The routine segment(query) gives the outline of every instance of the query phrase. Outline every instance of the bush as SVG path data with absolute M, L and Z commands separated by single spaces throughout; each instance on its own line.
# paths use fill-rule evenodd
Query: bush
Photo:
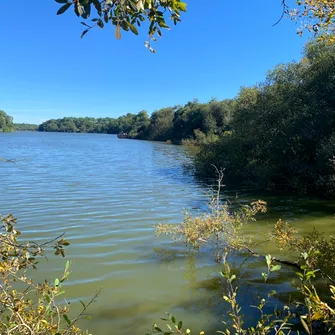
M 84 303 L 82 312 L 74 318 L 71 319 L 69 315 L 69 306 L 66 302 L 61 304 L 58 299 L 64 294 L 62 283 L 68 278 L 70 264 L 67 260 L 64 272 L 60 278 L 56 278 L 52 283 L 46 280 L 41 283 L 36 283 L 33 278 L 32 271 L 37 269 L 38 258 L 45 257 L 46 249 L 52 249 L 55 255 L 65 256 L 65 247 L 70 243 L 61 236 L 53 240 L 40 245 L 34 242 L 29 241 L 24 243 L 19 242 L 22 233 L 16 229 L 17 220 L 11 214 L 1 218 L 0 251 L 0 313 L 1 334 L 5 335 L 83 335 L 89 332 L 81 330 L 77 325 L 77 322 L 84 314 L 88 306 L 92 303 L 96 296 L 86 305 Z
M 217 194 L 213 197 L 209 210 L 196 216 L 186 213 L 183 222 L 178 225 L 158 225 L 156 229 L 157 235 L 164 234 L 171 234 L 175 240 L 182 241 L 188 246 L 198 249 L 204 244 L 212 241 L 221 246 L 221 253 L 216 255 L 216 261 L 222 262 L 223 268 L 221 275 L 224 276 L 226 292 L 222 298 L 230 305 L 229 323 L 223 322 L 225 326 L 223 330 L 218 330 L 218 333 L 226 335 L 265 335 L 269 334 L 282 335 L 297 334 L 322 335 L 335 333 L 335 308 L 330 305 L 335 299 L 335 282 L 332 277 L 335 273 L 335 237 L 326 238 L 324 234 L 316 230 L 300 237 L 296 235 L 297 231 L 288 223 L 279 220 L 274 227 L 270 237 L 279 249 L 287 249 L 293 251 L 298 255 L 295 261 L 289 260 L 281 260 L 270 255 L 261 255 L 252 250 L 253 244 L 251 239 L 246 240 L 243 236 L 243 226 L 254 222 L 258 214 L 266 212 L 266 203 L 261 200 L 254 202 L 250 205 L 232 206 L 228 203 L 222 204 L 220 200 L 220 189 L 223 176 L 223 172 L 219 171 L 219 182 Z M 254 321 L 254 326 L 244 327 L 244 319 L 239 302 L 239 288 L 236 280 L 238 275 L 229 264 L 228 255 L 232 252 L 241 252 L 247 252 L 253 256 L 265 258 L 266 268 L 261 274 L 265 283 L 274 272 L 280 271 L 282 264 L 294 268 L 299 281 L 295 284 L 300 296 L 299 300 L 289 301 L 278 308 L 272 308 L 272 312 L 268 313 L 271 308 L 268 303 L 276 295 L 275 291 L 264 293 L 257 306 L 251 306 L 259 310 L 259 318 Z M 152 330 L 149 334 L 170 335 L 174 334 L 189 335 L 192 327 L 185 327 L 182 321 L 177 321 L 173 315 L 168 316 L 163 327 L 154 324 Z M 326 293 L 321 296 L 316 288 L 316 282 Z M 205 334 L 201 330 L 199 334 Z

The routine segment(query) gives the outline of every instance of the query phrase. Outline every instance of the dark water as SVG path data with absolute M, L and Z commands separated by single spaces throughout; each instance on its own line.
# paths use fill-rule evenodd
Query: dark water
M 74 312 L 79 310 L 78 300 L 88 301 L 101 286 L 103 291 L 90 309 L 91 321 L 84 321 L 82 325 L 96 335 L 115 334 L 144 334 L 166 311 L 171 312 L 198 330 L 213 332 L 221 327 L 221 322 L 227 307 L 221 298 L 223 289 L 219 274 L 221 266 L 215 263 L 208 248 L 199 253 L 185 255 L 185 248 L 167 238 L 155 238 L 153 224 L 160 223 L 177 223 L 182 220 L 184 208 L 194 211 L 207 207 L 208 188 L 197 183 L 190 172 L 184 169 L 184 165 L 190 163 L 185 154 L 182 147 L 143 141 L 121 140 L 112 135 L 16 132 L 9 134 L 0 134 L 0 157 L 17 159 L 16 163 L 0 163 L 0 214 L 12 213 L 19 218 L 19 226 L 28 238 L 44 242 L 64 232 L 71 243 L 67 256 L 72 262 L 70 281 L 66 282 L 67 297 L 72 303 Z M 275 221 L 280 217 L 291 221 L 303 232 L 316 226 L 328 233 L 334 233 L 334 203 L 309 199 L 268 197 L 269 213 L 259 222 L 246 230 L 246 234 L 256 234 L 260 240 L 265 240 Z M 264 270 L 264 262 L 248 259 L 242 276 L 246 286 L 241 291 L 241 298 L 250 319 L 255 314 L 247 308 L 262 287 L 260 272 Z M 42 262 L 43 272 L 37 276 L 53 279 L 62 272 L 65 261 L 51 256 L 48 262 Z M 267 286 L 283 291 L 290 291 L 289 279 L 292 274 L 291 269 L 285 269 Z M 275 248 L 270 241 L 260 246 L 263 252 L 275 252 Z M 241 263 L 242 257 L 235 257 L 236 265 Z M 247 201 L 251 198 L 244 195 L 241 200 Z M 278 286 L 284 281 L 288 284 Z

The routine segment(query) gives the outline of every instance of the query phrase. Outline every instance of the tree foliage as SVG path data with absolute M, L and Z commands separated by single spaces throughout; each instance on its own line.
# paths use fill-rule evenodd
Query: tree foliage
M 92 118 L 86 117 L 82 118 L 66 117 L 61 119 L 52 119 L 44 122 L 38 127 L 38 131 L 55 132 L 73 132 L 96 133 L 107 133 L 110 125 L 113 120 L 112 118 Z
M 96 26 L 102 28 L 109 23 L 115 26 L 115 38 L 121 39 L 121 30 L 126 31 L 130 31 L 138 36 L 138 28 L 147 21 L 149 22 L 148 29 L 149 40 L 153 40 L 155 35 L 162 36 L 162 29 L 169 29 L 168 20 L 172 21 L 176 25 L 180 20 L 181 12 L 186 12 L 186 3 L 179 0 L 88 0 L 76 0 L 72 1 L 66 0 L 54 0 L 62 5 L 56 14 L 62 14 L 72 7 L 75 14 L 86 21 L 81 23 L 87 28 L 82 32 L 83 37 L 88 31 Z M 145 45 L 152 51 L 154 51 L 148 40 Z
M 121 132 L 128 133 L 131 138 L 142 138 L 144 132 L 150 124 L 150 120 L 147 111 L 142 111 L 137 114 L 128 113 L 118 118 L 97 118 L 81 117 L 77 118 L 73 117 L 65 117 L 61 119 L 52 119 L 44 122 L 38 126 L 38 131 L 53 132 L 68 132 L 91 133 L 102 133 L 117 134 Z
M 76 15 L 84 20 L 80 23 L 86 28 L 82 33 L 82 37 L 94 27 L 104 28 L 110 22 L 115 28 L 115 37 L 120 40 L 122 31 L 130 31 L 138 36 L 138 29 L 144 25 L 148 31 L 149 39 L 145 44 L 150 51 L 154 52 L 150 42 L 156 40 L 155 36 L 162 37 L 162 29 L 169 29 L 169 20 L 175 25 L 181 21 L 181 13 L 186 11 L 187 4 L 179 0 L 71 0 L 54 0 L 61 5 L 57 12 L 58 15 L 65 13 L 68 9 L 72 9 Z M 303 23 L 297 33 L 301 34 L 306 30 L 313 33 L 321 39 L 332 43 L 334 41 L 335 5 L 333 0 L 299 0 L 292 6 L 288 5 L 287 0 L 278 0 L 282 5 L 283 9 L 281 19 L 287 17 Z
M 38 125 L 34 124 L 20 123 L 14 123 L 14 126 L 15 130 L 20 131 L 37 131 L 38 129 Z
M 189 140 L 189 144 L 197 144 L 203 141 L 214 139 L 212 135 L 216 136 L 230 129 L 230 125 L 233 108 L 233 100 L 218 101 L 213 99 L 207 103 L 201 103 L 194 101 L 189 102 L 184 106 L 167 107 L 154 111 L 150 117 L 146 111 L 141 111 L 136 114 L 128 113 L 117 118 L 77 118 L 69 117 L 49 120 L 41 124 L 38 129 L 39 131 L 70 132 L 107 133 L 111 134 L 126 133 L 128 138 L 139 139 L 163 141 L 169 141 L 180 144 L 184 140 Z
M 307 30 L 309 32 L 313 32 L 321 40 L 326 40 L 332 43 L 334 42 L 334 34 L 335 12 L 335 2 L 332 0 L 297 0 L 297 8 L 289 8 L 286 4 L 284 0 L 283 3 L 285 10 L 291 18 L 295 20 L 299 20 L 303 19 L 303 23 L 301 29 L 298 30 L 299 35 L 303 33 L 303 30 Z
M 11 116 L 7 115 L 4 111 L 0 110 L 0 132 L 10 132 L 14 130 L 13 119 Z
M 274 70 L 270 72 L 264 82 L 255 86 L 242 89 L 235 100 L 230 133 L 226 133 L 217 142 L 203 145 L 196 160 L 199 173 L 211 173 L 213 164 L 224 167 L 226 171 L 226 182 L 235 186 L 241 185 L 241 181 L 246 184 L 259 188 L 280 189 L 289 189 L 304 193 L 335 194 L 335 172 L 333 158 L 335 151 L 334 143 L 335 115 L 335 46 L 314 42 L 307 45 L 302 59 L 298 62 L 278 65 Z

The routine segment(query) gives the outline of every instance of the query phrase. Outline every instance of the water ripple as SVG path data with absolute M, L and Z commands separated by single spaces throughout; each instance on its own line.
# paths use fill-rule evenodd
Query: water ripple
M 44 242 L 64 232 L 71 243 L 68 253 L 73 272 L 65 287 L 69 290 L 69 301 L 88 300 L 100 286 L 104 287 L 103 293 L 91 310 L 98 320 L 100 315 L 107 326 L 103 329 L 92 322 L 91 331 L 97 335 L 108 334 L 112 326 L 115 330 L 113 334 L 122 334 L 132 321 L 128 312 L 136 311 L 138 317 L 147 317 L 148 310 L 161 311 L 160 295 L 166 298 L 166 307 L 181 299 L 178 292 L 171 294 L 175 287 L 182 287 L 186 281 L 171 268 L 164 268 L 153 255 L 155 248 L 172 245 L 171 241 L 155 239 L 152 225 L 160 222 L 175 223 L 182 220 L 183 208 L 194 208 L 206 198 L 205 191 L 195 184 L 192 175 L 184 173 L 183 165 L 188 162 L 182 148 L 165 144 L 141 141 L 119 140 L 114 136 L 90 134 L 18 133 L 0 134 L 1 148 L 0 157 L 17 158 L 17 164 L 0 164 L 0 184 L 2 189 L 0 201 L 0 214 L 12 213 L 19 218 L 19 225 L 29 239 Z M 64 261 L 51 256 L 49 262 L 41 261 L 44 270 L 41 275 L 54 277 L 62 271 Z M 103 314 L 99 311 L 114 311 L 124 304 L 131 306 L 118 315 L 119 333 L 116 328 L 115 317 L 108 318 L 109 312 Z M 138 334 L 144 334 L 151 322 L 138 330 Z M 145 301 L 147 305 L 142 308 L 140 303 Z M 175 269 L 185 267 L 180 264 Z

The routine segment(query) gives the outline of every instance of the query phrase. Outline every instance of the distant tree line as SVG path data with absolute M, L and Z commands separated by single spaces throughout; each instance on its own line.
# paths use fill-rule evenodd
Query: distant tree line
M 111 118 L 99 118 L 81 117 L 77 118 L 73 117 L 65 117 L 61 119 L 52 119 L 42 123 L 38 126 L 38 131 L 53 132 L 71 132 L 94 133 L 107 133 L 108 128 L 111 120 Z
M 167 107 L 154 111 L 150 117 L 145 110 L 135 114 L 129 113 L 118 118 L 66 118 L 46 121 L 37 128 L 40 131 L 107 133 L 112 134 L 124 133 L 129 138 L 172 142 L 170 143 L 191 145 L 195 150 L 195 164 L 197 173 L 202 176 L 213 175 L 213 165 L 225 168 L 225 183 L 234 187 L 247 186 L 260 189 L 271 189 L 297 191 L 301 193 L 335 195 L 335 44 L 310 42 L 306 47 L 300 61 L 279 65 L 269 73 L 263 82 L 252 87 L 243 87 L 236 98 L 219 101 L 213 99 L 206 103 L 201 103 L 197 100 L 191 101 L 182 106 Z M 5 130 L 12 129 L 12 119 L 1 111 L 0 116 L 0 129 Z
M 196 100 L 189 102 L 183 106 L 166 107 L 153 112 L 150 118 L 146 111 L 142 111 L 137 114 L 128 113 L 118 118 L 81 118 L 67 117 L 60 119 L 55 119 L 49 120 L 39 125 L 38 131 L 67 132 L 107 133 L 111 134 L 126 133 L 128 138 L 161 141 L 170 141 L 179 145 L 183 141 L 195 141 L 209 137 L 217 137 L 222 133 L 230 129 L 230 122 L 233 110 L 233 100 L 218 101 L 213 99 L 207 103 L 201 103 Z
M 39 126 L 35 124 L 21 123 L 14 123 L 13 128 L 17 131 L 37 131 Z
M 195 159 L 196 172 L 201 176 L 213 175 L 213 164 L 226 169 L 225 183 L 236 187 L 248 185 L 254 188 L 298 191 L 302 193 L 335 195 L 335 45 L 311 42 L 305 48 L 301 61 L 279 65 L 267 75 L 266 79 L 260 84 L 242 89 L 236 98 L 220 101 L 213 99 L 205 104 L 195 100 L 181 106 L 167 107 L 153 112 L 151 116 L 145 111 L 135 114 L 128 113 L 116 119 L 68 118 L 48 121 L 39 126 L 39 131 L 101 132 L 115 134 L 121 132 L 126 133 L 128 138 L 164 141 L 187 144 L 197 148 Z

